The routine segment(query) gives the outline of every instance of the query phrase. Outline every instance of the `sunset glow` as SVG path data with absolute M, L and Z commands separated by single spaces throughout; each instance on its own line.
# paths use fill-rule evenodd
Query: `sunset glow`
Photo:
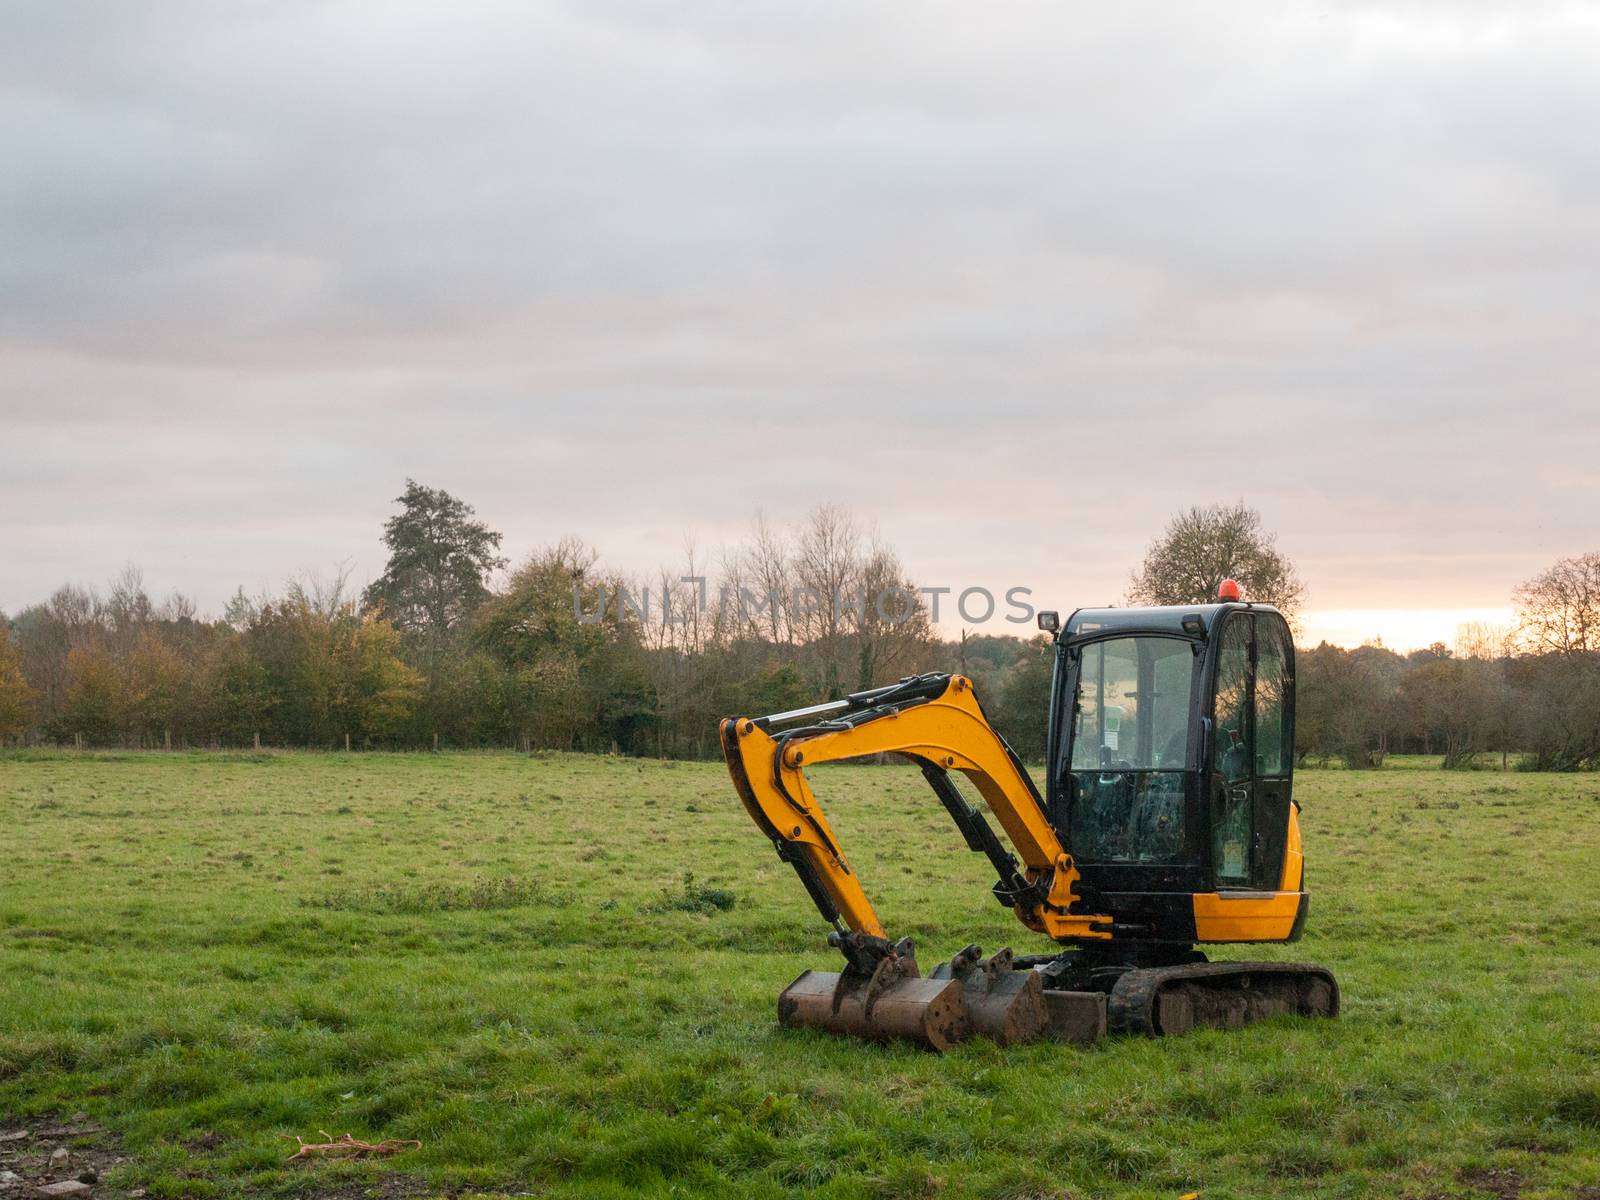
M 1514 623 L 1514 611 L 1507 607 L 1493 608 L 1378 608 L 1309 610 L 1300 615 L 1298 643 L 1304 646 L 1314 646 L 1324 641 L 1344 647 L 1354 647 L 1377 640 L 1390 649 L 1403 652 L 1440 642 L 1454 649 L 1459 631 L 1467 624 L 1503 628 Z

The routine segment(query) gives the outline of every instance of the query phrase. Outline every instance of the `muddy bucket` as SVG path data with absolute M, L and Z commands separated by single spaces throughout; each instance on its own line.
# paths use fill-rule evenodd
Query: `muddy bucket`
M 942 1052 L 967 1036 L 967 1018 L 960 981 L 905 977 L 870 992 L 870 979 L 835 972 L 807 970 L 778 996 L 778 1020 L 787 1027 L 820 1029 L 830 1033 L 877 1041 L 909 1041 Z
M 972 1035 L 987 1037 L 1003 1047 L 1040 1039 L 1045 1036 L 1050 1023 L 1050 1014 L 1044 997 L 1042 980 L 1035 971 L 1014 969 L 1011 949 L 1007 948 L 983 959 L 980 946 L 970 945 L 948 962 L 939 964 L 931 974 L 930 980 L 953 980 L 962 983 L 967 1020 Z

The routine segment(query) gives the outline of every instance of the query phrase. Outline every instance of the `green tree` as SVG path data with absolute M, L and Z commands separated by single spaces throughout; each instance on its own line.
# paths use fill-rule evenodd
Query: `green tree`
M 593 553 L 576 541 L 565 541 L 531 558 L 513 574 L 504 592 L 487 600 L 474 618 L 473 640 L 509 672 L 508 707 L 514 728 L 531 743 L 554 748 L 639 750 L 656 711 L 656 700 L 644 672 L 637 622 L 625 619 L 618 602 L 620 582 L 595 570 Z
M 1158 605 L 1185 605 L 1215 602 L 1220 582 L 1230 577 L 1239 582 L 1246 598 L 1274 605 L 1288 615 L 1296 613 L 1305 591 L 1289 559 L 1275 548 L 1275 535 L 1264 530 L 1260 514 L 1242 502 L 1232 505 L 1195 506 L 1175 516 L 1149 550 L 1139 570 L 1135 573 L 1127 596 L 1131 603 Z
M 730 708 L 741 713 L 769 714 L 805 707 L 813 698 L 802 675 L 793 665 L 773 663 L 746 677 L 738 690 L 739 700 Z
M 259 735 L 273 733 L 272 712 L 274 693 L 267 665 L 254 652 L 242 632 L 228 637 L 217 646 L 209 668 L 216 697 L 217 732 L 225 740 L 234 744 L 250 743 Z
M 999 694 L 991 700 L 984 696 L 983 701 L 991 721 L 1017 754 L 1026 761 L 1039 762 L 1044 760 L 1047 749 L 1048 718 L 1054 663 L 1054 647 L 1049 637 L 1039 636 L 1026 643 L 1024 653 L 1002 674 Z
M 487 578 L 506 563 L 497 553 L 503 536 L 473 518 L 475 509 L 441 489 L 428 488 L 408 479 L 404 493 L 397 500 L 403 510 L 385 523 L 383 540 L 390 553 L 384 573 L 364 592 L 365 605 L 378 609 L 402 633 L 421 637 L 434 649 L 443 644 L 488 595 Z

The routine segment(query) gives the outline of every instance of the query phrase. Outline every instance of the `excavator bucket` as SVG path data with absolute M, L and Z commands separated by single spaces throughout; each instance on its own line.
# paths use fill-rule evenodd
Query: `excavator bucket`
M 922 978 L 908 941 L 902 941 L 869 970 L 848 964 L 843 972 L 805 970 L 778 998 L 779 1022 L 788 1027 L 809 1028 L 876 1041 L 907 1040 L 941 1052 L 967 1036 L 969 1025 L 962 982 L 950 977 Z
M 907 942 L 903 941 L 868 972 L 850 964 L 841 972 L 807 970 L 779 995 L 778 1010 L 781 1024 L 877 1041 L 909 1041 L 940 1052 L 969 1037 L 986 1037 L 1003 1047 L 1056 1036 L 1039 973 L 1014 967 L 1009 948 L 984 959 L 980 947 L 972 944 L 922 978 Z
M 972 1035 L 986 1037 L 1004 1047 L 1045 1037 L 1051 1019 L 1045 1001 L 1041 977 L 1035 971 L 1014 969 L 1012 952 L 1008 947 L 985 959 L 978 945 L 969 945 L 948 962 L 939 964 L 930 978 L 960 980 L 967 1020 Z
M 819 1029 L 830 1033 L 877 1041 L 908 1041 L 942 1052 L 966 1037 L 968 1026 L 960 982 L 927 978 L 904 980 L 869 1000 L 865 983 L 841 973 L 807 970 L 778 996 L 779 1022 L 790 1027 Z

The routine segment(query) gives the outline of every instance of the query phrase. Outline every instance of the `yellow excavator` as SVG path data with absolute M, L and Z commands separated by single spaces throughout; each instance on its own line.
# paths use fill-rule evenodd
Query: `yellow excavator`
M 1242 603 L 1231 579 L 1212 605 L 1077 610 L 1063 624 L 1055 612 L 1039 613 L 1040 628 L 1053 635 L 1055 658 L 1044 795 L 986 716 L 968 678 L 929 673 L 804 709 L 721 722 L 721 742 L 734 785 L 750 815 L 807 888 L 844 960 L 839 971 L 806 971 L 779 995 L 781 1023 L 878 1040 L 906 1039 L 941 1051 L 971 1035 L 1009 1044 L 1041 1039 L 1088 1042 L 1109 1032 L 1173 1035 L 1198 1025 L 1233 1027 L 1276 1014 L 1337 1015 L 1339 986 L 1326 967 L 1288 962 L 1208 961 L 1196 944 L 1298 941 L 1308 909 L 1294 780 L 1294 649 L 1286 620 L 1271 606 Z M 986 855 L 998 875 L 992 894 L 1028 928 L 1066 948 L 1027 956 L 970 945 L 923 977 L 910 938 L 891 939 L 818 803 L 805 771 L 820 764 L 883 754 L 899 755 L 917 765 L 972 850 Z M 968 779 L 1006 837 L 965 799 L 953 776 Z

